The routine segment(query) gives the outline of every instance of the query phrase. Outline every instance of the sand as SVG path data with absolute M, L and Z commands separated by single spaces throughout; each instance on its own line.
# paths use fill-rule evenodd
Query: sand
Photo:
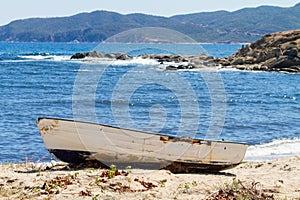
M 109 199 L 218 199 L 217 196 L 227 189 L 227 191 L 234 191 L 234 187 L 243 187 L 246 192 L 253 193 L 253 188 L 258 195 L 265 195 L 263 199 L 270 197 L 277 199 L 300 199 L 300 157 L 291 157 L 263 162 L 246 162 L 234 168 L 216 174 L 174 174 L 166 170 L 148 170 L 134 169 L 118 170 L 117 174 L 112 170 L 108 170 L 91 168 L 71 169 L 64 163 L 24 163 L 16 164 L 8 163 L 0 165 L 0 199 Z

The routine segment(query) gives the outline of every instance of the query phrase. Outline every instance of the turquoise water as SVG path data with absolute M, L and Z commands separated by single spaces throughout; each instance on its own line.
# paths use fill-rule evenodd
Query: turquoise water
M 192 45 L 158 44 L 127 44 L 65 43 L 4 43 L 0 44 L 0 91 L 1 95 L 0 106 L 0 162 L 11 161 L 15 162 L 27 159 L 34 161 L 47 161 L 52 158 L 45 148 L 36 126 L 37 117 L 73 118 L 153 132 L 161 132 L 172 135 L 183 135 L 206 139 L 213 130 L 213 139 L 222 139 L 230 141 L 245 142 L 251 145 L 249 159 L 263 150 L 265 154 L 260 155 L 265 159 L 279 155 L 292 155 L 299 154 L 300 116 L 300 76 L 296 74 L 270 73 L 264 72 L 250 72 L 234 70 L 204 71 L 163 71 L 158 64 L 150 60 L 120 61 L 78 61 L 70 60 L 70 56 L 75 53 L 91 51 L 95 48 L 104 53 L 124 52 L 133 55 L 148 53 L 199 54 L 204 52 L 217 57 L 227 56 L 235 52 L 242 45 L 236 44 L 196 44 Z

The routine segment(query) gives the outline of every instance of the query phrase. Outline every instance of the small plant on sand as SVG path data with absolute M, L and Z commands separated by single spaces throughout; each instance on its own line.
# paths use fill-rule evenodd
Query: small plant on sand
M 129 175 L 131 173 L 131 169 L 132 167 L 131 166 L 127 166 L 126 169 Z
M 108 181 L 104 179 L 99 177 L 100 176 L 96 176 L 95 179 L 95 184 L 99 186 L 102 184 L 100 183 L 105 183 Z
M 115 177 L 116 176 L 128 176 L 129 173 L 128 172 L 123 170 L 121 171 L 118 170 L 115 165 L 111 165 L 109 170 L 104 170 L 100 176 L 101 177 L 108 177 L 106 178 L 111 179 Z
M 96 195 L 92 197 L 92 200 L 98 200 L 100 196 L 100 194 L 96 194 Z
M 191 183 L 189 182 L 185 182 L 184 184 L 182 183 L 177 186 L 179 187 L 177 187 L 179 192 L 182 193 L 189 193 L 191 188 Z
M 231 183 L 225 183 L 223 187 L 221 188 L 216 192 L 212 194 L 207 197 L 207 200 L 213 200 L 217 199 L 228 200 L 262 200 L 264 199 L 273 200 L 275 199 L 273 195 L 269 195 L 265 193 L 263 189 L 261 187 L 260 183 L 256 182 L 252 182 L 249 186 L 244 186 L 244 185 L 241 181 L 234 178 Z
M 198 186 L 198 182 L 194 180 L 192 183 L 193 184 L 191 185 L 195 187 Z
M 184 187 L 186 188 L 184 189 L 188 189 L 186 190 L 190 189 L 190 182 L 186 182 Z
M 79 174 L 80 173 L 75 173 L 75 175 L 72 175 L 70 174 L 64 177 L 60 177 L 58 176 L 51 180 L 47 181 L 46 180 L 41 188 L 42 191 L 41 194 L 56 194 L 60 193 L 61 188 L 62 189 L 66 189 L 68 185 L 70 185 L 74 183 L 74 182 L 77 178 Z
M 163 188 L 165 188 L 167 186 L 165 185 L 167 181 L 168 180 L 164 179 L 160 181 L 161 185 L 159 185 Z
M 108 172 L 108 178 L 111 179 L 115 177 L 116 175 L 116 173 L 118 170 L 115 165 L 111 165 L 110 168 L 110 170 Z
M 91 173 L 95 172 L 95 168 L 91 167 L 92 168 L 87 168 L 86 171 L 89 171 L 87 172 Z

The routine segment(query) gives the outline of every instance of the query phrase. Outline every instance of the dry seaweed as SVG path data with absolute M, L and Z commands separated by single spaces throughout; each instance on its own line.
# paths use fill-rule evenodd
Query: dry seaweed
M 262 188 L 261 184 L 258 182 L 253 182 L 249 185 L 245 186 L 241 181 L 234 178 L 231 184 L 226 184 L 216 192 L 209 195 L 206 200 L 236 200 L 240 199 L 247 200 L 275 200 L 275 198 L 273 194 L 271 195 L 266 193 L 266 190 Z

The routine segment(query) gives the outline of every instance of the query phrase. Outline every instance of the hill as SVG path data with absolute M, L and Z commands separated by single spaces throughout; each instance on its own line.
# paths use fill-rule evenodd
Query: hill
M 0 41 L 25 41 L 30 42 L 34 41 L 41 42 L 70 42 L 74 41 L 87 42 L 100 42 L 118 33 L 135 28 L 150 27 L 161 27 L 175 30 L 187 35 L 198 42 L 251 42 L 256 40 L 268 33 L 294 29 L 300 29 L 300 3 L 293 7 L 287 8 L 268 6 L 263 6 L 255 8 L 247 8 L 232 12 L 225 11 L 205 12 L 167 17 L 139 14 L 133 14 L 123 15 L 118 13 L 105 11 L 96 11 L 89 13 L 82 13 L 68 17 L 46 18 L 33 18 L 14 21 L 4 26 L 0 26 Z

